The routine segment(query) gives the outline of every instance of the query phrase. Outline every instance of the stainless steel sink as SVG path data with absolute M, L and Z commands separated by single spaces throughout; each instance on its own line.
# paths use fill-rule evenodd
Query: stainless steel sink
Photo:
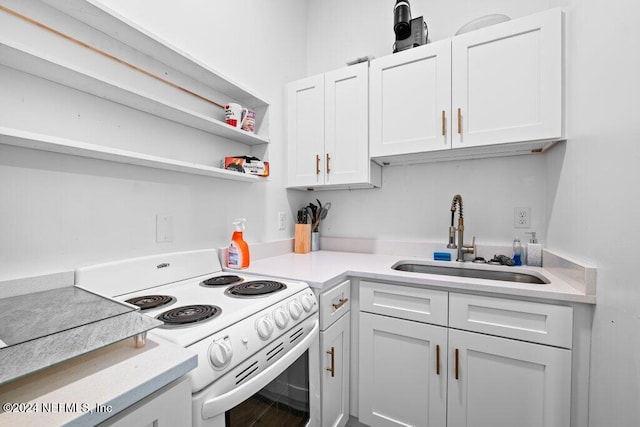
M 408 261 L 401 261 L 391 266 L 394 270 L 410 272 L 451 276 L 505 281 L 512 282 L 532 284 L 547 284 L 551 282 L 543 276 L 538 274 L 535 275 L 516 271 L 508 271 L 487 269 L 437 265 Z

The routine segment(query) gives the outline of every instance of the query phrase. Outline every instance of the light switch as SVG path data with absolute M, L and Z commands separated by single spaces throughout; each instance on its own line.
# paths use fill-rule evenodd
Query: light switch
M 156 243 L 166 243 L 173 242 L 173 216 L 166 214 L 156 214 Z

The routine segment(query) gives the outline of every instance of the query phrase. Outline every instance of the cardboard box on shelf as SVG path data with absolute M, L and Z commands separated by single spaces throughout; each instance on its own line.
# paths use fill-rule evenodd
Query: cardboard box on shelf
M 269 162 L 264 162 L 255 157 L 247 156 L 235 156 L 233 157 L 225 157 L 224 164 L 224 169 L 233 170 L 243 173 L 246 173 L 265 177 L 269 176 Z

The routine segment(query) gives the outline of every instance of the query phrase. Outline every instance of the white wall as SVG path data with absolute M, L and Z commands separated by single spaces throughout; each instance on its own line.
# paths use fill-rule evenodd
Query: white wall
M 465 203 L 465 224 L 469 233 L 478 235 L 480 240 L 507 240 L 511 235 L 510 208 L 524 204 L 532 207 L 533 227 L 541 231 L 543 245 L 577 259 L 593 263 L 598 269 L 598 303 L 594 314 L 590 385 L 590 426 L 640 426 L 640 288 L 634 264 L 639 234 L 634 220 L 640 216 L 640 201 L 635 187 L 640 180 L 640 133 L 638 83 L 640 72 L 639 25 L 640 5 L 630 0 L 607 2 L 599 0 L 499 1 L 479 1 L 411 0 L 413 16 L 424 15 L 430 27 L 431 41 L 449 37 L 462 25 L 475 17 L 492 13 L 504 13 L 514 18 L 559 5 L 565 10 L 567 127 L 568 141 L 542 156 L 466 161 L 384 169 L 382 190 L 318 193 L 333 204 L 332 213 L 323 226 L 325 234 L 427 240 L 446 238 L 446 210 L 453 194 L 462 193 Z M 389 54 L 393 36 L 391 11 L 394 1 L 339 0 L 308 0 L 307 71 L 312 74 L 343 66 L 348 60 L 365 55 L 381 56 Z M 502 185 L 504 193 L 488 190 Z
M 526 241 L 523 232 L 534 230 L 544 240 L 545 218 L 545 161 L 543 156 L 524 156 L 387 167 L 383 168 L 383 184 L 380 189 L 345 191 L 325 191 L 314 194 L 323 202 L 332 202 L 331 212 L 320 226 L 323 236 L 365 238 L 385 240 L 408 240 L 446 243 L 451 219 L 450 205 L 454 194 L 461 194 L 463 198 L 466 244 L 475 236 L 477 245 L 510 245 L 515 235 Z M 532 228 L 528 230 L 514 228 L 514 208 L 520 206 L 531 207 Z M 415 254 L 420 257 L 432 254 Z
M 291 237 L 291 227 L 283 233 L 275 231 L 276 211 L 285 209 L 289 215 L 303 203 L 317 197 L 334 205 L 321 231 L 327 235 L 440 241 L 446 239 L 447 208 L 454 193 L 463 194 L 468 235 L 477 234 L 479 242 L 508 243 L 515 231 L 511 228 L 513 206 L 532 206 L 533 227 L 541 232 L 543 245 L 594 264 L 598 269 L 598 303 L 594 320 L 590 398 L 590 426 L 640 426 L 640 288 L 633 264 L 639 235 L 635 222 L 640 210 L 635 184 L 639 182 L 640 134 L 638 83 L 639 68 L 640 6 L 630 0 L 607 2 L 599 0 L 483 0 L 411 0 L 414 16 L 425 15 L 433 41 L 446 38 L 471 19 L 489 13 L 505 13 L 513 18 L 558 5 L 565 7 L 567 44 L 566 79 L 568 142 L 539 157 L 532 156 L 384 168 L 383 189 L 308 193 L 283 190 L 284 158 L 283 83 L 303 76 L 341 67 L 347 61 L 363 55 L 382 56 L 391 53 L 393 0 L 299 0 L 188 2 L 108 0 L 109 4 L 229 75 L 267 97 L 272 102 L 270 159 L 275 169 L 270 183 L 249 185 L 28 150 L 0 145 L 0 279 L 69 269 L 84 264 L 151 253 L 223 245 L 228 237 L 230 220 L 239 214 L 249 217 L 248 239 L 256 241 Z M 56 120 L 80 125 L 77 133 L 86 135 L 90 120 L 114 131 L 120 123 L 105 124 L 102 118 L 82 115 L 87 111 L 106 111 L 117 116 L 124 111 L 84 99 L 85 111 L 53 104 L 60 88 L 23 78 L 4 79 L 12 73 L 1 68 L 0 126 L 10 119 L 47 128 Z M 170 144 L 178 132 L 205 146 L 206 137 L 192 130 L 143 118 L 148 136 Z M 155 244 L 155 213 L 174 214 L 176 241 L 172 244 Z M 7 87 L 22 88 L 23 97 L 7 91 Z M 4 114 L 16 107 L 25 114 Z M 64 89 L 63 96 L 83 98 Z M 219 200 L 232 201 L 231 206 L 221 206 Z
M 638 255 L 636 249 L 639 233 L 634 220 L 640 216 L 640 203 L 636 186 L 640 181 L 640 122 L 637 118 L 640 107 L 638 92 L 638 76 L 640 72 L 640 51 L 637 45 L 640 35 L 637 19 L 640 14 L 640 4 L 629 0 L 610 2 L 591 0 L 571 0 L 566 2 L 567 65 L 567 129 L 570 139 L 563 150 L 548 153 L 548 169 L 554 171 L 547 186 L 548 246 L 592 261 L 598 268 L 597 304 L 593 327 L 591 384 L 590 391 L 590 425 L 594 427 L 607 425 L 624 426 L 640 426 L 640 291 L 634 260 Z
M 293 211 L 301 202 L 298 194 L 288 195 L 284 189 L 286 172 L 283 121 L 283 87 L 286 82 L 303 76 L 305 68 L 304 20 L 307 5 L 297 0 L 216 2 L 200 1 L 183 2 L 178 7 L 171 1 L 129 1 L 109 0 L 106 4 L 245 86 L 270 101 L 270 146 L 265 154 L 272 163 L 272 175 L 269 182 L 250 184 L 36 151 L 0 145 L 0 280 L 72 269 L 81 265 L 169 251 L 225 246 L 232 232 L 231 220 L 239 215 L 249 218 L 245 237 L 249 242 L 285 239 L 293 235 Z M 140 146 L 152 147 L 155 154 L 216 165 L 223 156 L 247 153 L 248 148 L 202 132 L 145 114 L 0 66 L 0 125 L 130 149 Z M 174 243 L 155 243 L 155 216 L 159 213 L 172 215 L 174 222 Z M 33 2 L 1 0 L 8 7 L 34 14 L 42 8 Z M 277 211 L 287 212 L 290 226 L 284 231 L 277 231 Z

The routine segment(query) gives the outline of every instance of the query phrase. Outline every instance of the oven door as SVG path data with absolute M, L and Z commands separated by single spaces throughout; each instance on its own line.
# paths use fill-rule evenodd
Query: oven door
M 247 381 L 222 394 L 216 391 L 215 383 L 201 391 L 193 395 L 193 425 L 200 427 L 245 427 L 251 425 L 270 426 L 315 427 L 320 425 L 319 351 L 318 337 L 320 332 L 317 314 L 305 320 L 310 324 L 309 331 L 304 338 L 291 348 L 278 360 Z

